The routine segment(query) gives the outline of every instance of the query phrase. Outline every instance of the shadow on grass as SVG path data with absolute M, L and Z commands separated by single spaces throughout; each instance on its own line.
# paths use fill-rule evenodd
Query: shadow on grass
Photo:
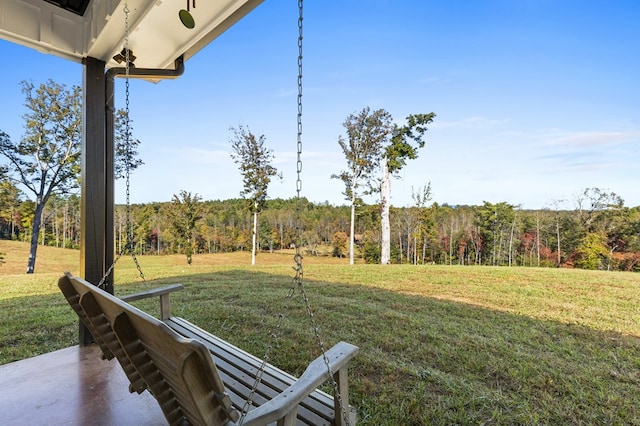
M 579 325 L 548 321 L 457 303 L 356 285 L 307 280 L 305 287 L 326 348 L 342 339 L 359 346 L 361 350 L 350 371 L 352 405 L 357 406 L 362 424 L 640 424 L 640 338 L 590 329 Z M 291 373 L 300 374 L 306 365 L 319 351 L 304 303 L 298 290 L 291 299 L 286 297 L 292 284 L 291 277 L 239 269 L 213 273 L 187 275 L 159 280 L 153 286 L 182 282 L 186 291 L 172 295 L 173 312 L 256 355 L 263 356 L 268 345 L 273 346 L 272 362 Z M 76 318 L 61 296 L 33 297 L 11 301 L 12 305 L 26 306 L 7 313 L 8 306 L 1 306 L 3 322 L 9 321 L 14 330 L 7 333 L 3 323 L 2 347 L 43 345 L 44 352 L 66 346 L 75 332 Z M 117 286 L 117 292 L 141 291 L 140 284 Z M 143 302 L 139 307 L 155 312 L 155 302 Z

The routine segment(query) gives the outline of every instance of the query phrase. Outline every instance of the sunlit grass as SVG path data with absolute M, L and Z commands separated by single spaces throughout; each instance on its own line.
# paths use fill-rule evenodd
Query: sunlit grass
M 361 424 L 640 424 L 640 274 L 528 268 L 348 265 L 344 259 L 304 257 L 305 287 L 326 347 L 342 339 L 362 348 L 350 371 L 352 402 L 358 409 Z M 257 267 L 249 267 L 249 253 L 195 256 L 193 266 L 187 267 L 183 256 L 147 256 L 139 259 L 149 284 L 142 283 L 130 258 L 121 259 L 116 272 L 119 295 L 173 282 L 183 282 L 185 290 L 172 296 L 174 313 L 261 357 L 269 345 L 273 346 L 272 362 L 297 375 L 319 352 L 304 304 L 298 292 L 287 299 L 293 276 L 291 254 L 259 254 Z M 78 251 L 41 251 L 43 258 L 53 254 L 57 259 L 42 260 L 54 267 L 36 267 L 36 275 L 28 276 L 19 271 L 4 274 L 6 264 L 0 267 L 0 364 L 75 344 L 77 320 L 54 284 L 58 276 L 78 258 Z M 138 306 L 153 313 L 158 309 L 152 301 Z M 23 251 L 0 244 L 0 252 Z

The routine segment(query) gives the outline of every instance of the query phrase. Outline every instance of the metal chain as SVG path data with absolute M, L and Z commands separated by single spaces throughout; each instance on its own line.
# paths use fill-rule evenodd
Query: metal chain
M 299 12 L 298 25 L 298 71 L 297 84 L 298 88 L 297 103 L 297 168 L 296 192 L 298 203 L 297 209 L 300 207 L 299 199 L 301 194 L 302 186 L 301 174 L 302 170 L 302 161 L 301 157 L 302 151 L 302 100 L 303 58 L 303 0 L 298 0 L 298 8 Z M 299 241 L 301 240 L 299 235 Z
M 344 423 L 348 426 L 350 425 L 348 414 L 341 395 L 326 353 L 325 345 L 320 335 L 320 331 L 305 288 L 303 280 L 304 276 L 303 263 L 302 264 L 303 257 L 300 252 L 300 247 L 302 243 L 301 204 L 301 199 L 302 181 L 301 177 L 302 169 L 302 98 L 303 94 L 302 90 L 303 68 L 303 0 L 298 0 L 298 8 L 299 12 L 298 25 L 299 34 L 298 39 L 298 89 L 297 104 L 298 108 L 297 121 L 297 169 L 296 192 L 296 213 L 297 241 L 295 245 L 295 250 L 294 261 L 296 265 L 293 269 L 295 270 L 295 275 L 292 286 L 287 297 L 291 298 L 297 289 L 302 296 L 315 338 L 322 355 L 328 373 L 334 389 L 334 393 L 338 401 Z
M 129 24 L 129 17 L 130 11 L 126 3 L 123 10 L 125 17 L 125 30 L 124 41 L 125 63 L 125 147 L 125 175 L 126 197 L 126 225 L 125 227 L 127 240 L 124 249 L 120 249 L 116 257 L 98 284 L 98 287 L 104 288 L 107 279 L 113 271 L 117 262 L 127 249 L 132 256 L 135 265 L 143 282 L 146 284 L 146 280 L 143 272 L 135 254 L 133 243 L 134 242 L 132 228 L 130 198 L 130 169 L 132 153 L 130 137 L 131 135 L 131 127 L 129 115 L 130 111 L 130 62 L 129 35 L 130 31 Z
M 129 22 L 129 12 L 128 5 L 125 4 L 124 10 L 125 16 L 125 36 L 124 40 L 125 50 L 125 145 L 126 151 L 125 158 L 126 162 L 125 166 L 126 188 L 126 223 L 127 241 L 126 246 L 132 257 L 142 281 L 146 283 L 145 277 L 137 258 L 135 254 L 133 232 L 131 218 L 130 191 L 130 174 L 132 154 L 131 141 L 130 106 L 130 71 L 131 61 L 129 43 L 129 35 L 130 31 Z
M 296 187 L 297 199 L 299 200 L 301 191 L 301 176 L 302 164 L 301 160 L 302 144 L 302 45 L 302 0 L 298 0 L 298 6 L 300 15 L 298 21 L 298 28 L 299 32 L 298 43 L 299 56 L 298 54 L 298 78 L 297 83 L 298 89 L 297 104 L 298 108 L 297 117 L 297 174 Z M 268 345 L 262 362 L 256 374 L 256 378 L 248 397 L 243 405 L 238 425 L 242 425 L 251 405 L 255 393 L 260 383 L 269 358 L 272 347 Z M 296 263 L 296 282 L 302 274 L 302 265 L 301 260 L 302 256 L 299 253 L 298 243 L 296 241 L 296 253 L 294 258 Z M 298 241 L 300 241 L 299 211 L 300 205 L 299 201 L 296 203 L 297 219 L 297 225 Z M 277 327 L 285 315 L 280 314 Z M 286 298 L 290 298 L 293 292 L 291 290 Z M 276 334 L 272 334 L 273 338 L 277 338 Z
M 257 371 L 254 383 L 246 400 L 245 401 L 241 410 L 241 415 L 238 424 L 243 425 L 245 418 L 248 413 L 253 401 L 256 392 L 261 382 L 266 366 L 270 360 L 272 349 L 273 349 L 272 345 L 268 345 L 266 349 L 261 363 Z M 276 324 L 275 329 L 278 330 L 285 315 L 280 314 Z M 277 344 L 278 333 L 269 331 L 269 334 Z
M 303 270 L 303 266 L 302 261 L 303 257 L 300 253 L 300 247 L 302 240 L 301 211 L 301 201 L 302 181 L 301 177 L 302 169 L 302 132 L 303 128 L 302 123 L 302 98 L 303 94 L 302 90 L 303 68 L 303 0 L 298 0 L 298 9 L 299 13 L 298 22 L 298 55 L 297 62 L 298 66 L 297 87 L 298 91 L 297 100 L 297 157 L 296 170 L 297 174 L 296 185 L 296 237 L 294 261 L 296 265 L 294 268 L 296 272 L 293 283 L 294 283 L 288 295 L 289 298 L 292 297 L 296 287 L 302 286 Z

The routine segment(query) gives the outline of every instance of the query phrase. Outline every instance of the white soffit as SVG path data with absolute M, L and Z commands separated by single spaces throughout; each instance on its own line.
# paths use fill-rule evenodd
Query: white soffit
M 262 0 L 91 0 L 83 17 L 42 0 L 0 0 L 0 38 L 48 53 L 78 62 L 87 56 L 106 61 L 108 67 L 121 66 L 111 59 L 123 49 L 125 37 L 125 2 L 129 10 L 129 46 L 136 57 L 135 64 L 137 68 L 172 68 L 175 59 L 181 55 L 188 59 L 260 4 Z M 188 7 L 196 23 L 193 29 L 186 28 L 179 19 L 179 11 Z

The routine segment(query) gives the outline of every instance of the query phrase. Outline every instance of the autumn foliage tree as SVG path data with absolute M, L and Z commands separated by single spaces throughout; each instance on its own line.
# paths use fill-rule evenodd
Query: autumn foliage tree
M 610 254 L 607 244 L 607 238 L 605 234 L 592 232 L 585 235 L 580 242 L 575 254 L 576 258 L 574 264 L 577 268 L 597 270 L 595 269 L 608 269 L 608 262 Z
M 174 195 L 171 203 L 171 207 L 168 212 L 171 225 L 173 229 L 176 241 L 184 250 L 188 265 L 191 265 L 194 248 L 196 225 L 197 221 L 202 217 L 202 211 L 200 205 L 201 197 L 197 194 L 193 194 L 183 190 L 178 195 Z

